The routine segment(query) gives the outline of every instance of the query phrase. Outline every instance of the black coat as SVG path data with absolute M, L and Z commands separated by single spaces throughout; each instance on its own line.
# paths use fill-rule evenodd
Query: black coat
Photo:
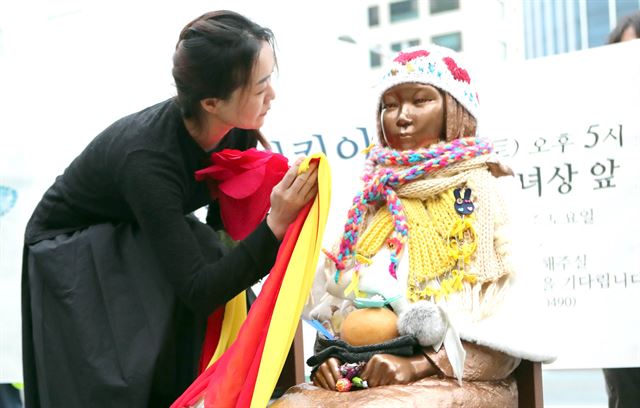
M 27 225 L 23 260 L 22 293 L 25 394 L 27 407 L 165 407 L 177 398 L 195 378 L 207 315 L 264 276 L 273 264 L 279 244 L 264 221 L 243 241 L 229 251 L 221 243 L 215 230 L 189 215 L 195 210 L 209 204 L 208 223 L 221 225 L 217 206 L 212 203 L 205 183 L 195 181 L 194 172 L 208 164 L 208 156 L 187 133 L 178 108 L 171 99 L 117 121 L 94 139 L 46 192 Z M 229 147 L 244 150 L 257 144 L 249 132 L 233 129 L 215 150 Z

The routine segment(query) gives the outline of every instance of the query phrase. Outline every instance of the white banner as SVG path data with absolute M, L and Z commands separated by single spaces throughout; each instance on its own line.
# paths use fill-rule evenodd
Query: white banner
M 637 239 L 637 200 L 640 192 L 640 160 L 640 123 L 637 118 L 640 111 L 640 41 L 615 45 L 513 65 L 489 78 L 483 102 L 487 121 L 481 130 L 493 139 L 500 156 L 513 166 L 521 190 L 511 203 L 524 228 L 517 238 L 539 257 L 534 269 L 542 286 L 552 324 L 549 333 L 557 342 L 558 359 L 551 368 L 584 368 L 640 366 L 640 316 L 636 311 L 640 306 L 640 243 Z

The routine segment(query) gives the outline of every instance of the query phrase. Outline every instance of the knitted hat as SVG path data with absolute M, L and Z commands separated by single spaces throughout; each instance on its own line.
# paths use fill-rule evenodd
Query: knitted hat
M 385 68 L 383 77 L 376 87 L 377 101 L 377 110 L 376 121 L 380 138 L 380 112 L 381 106 L 380 102 L 383 94 L 392 87 L 405 83 L 418 83 L 431 85 L 450 94 L 454 98 L 478 121 L 479 117 L 479 101 L 475 85 L 461 60 L 460 55 L 451 49 L 435 45 L 412 47 L 398 53 L 391 63 Z

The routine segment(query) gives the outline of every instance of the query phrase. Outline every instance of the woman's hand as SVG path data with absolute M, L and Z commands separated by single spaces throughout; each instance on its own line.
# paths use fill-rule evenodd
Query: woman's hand
M 340 362 L 337 358 L 331 357 L 320 365 L 311 378 L 313 384 L 319 387 L 329 390 L 336 391 L 336 382 L 342 377 L 339 370 Z
M 409 357 L 402 357 L 389 354 L 375 354 L 367 363 L 360 377 L 367 382 L 369 387 L 398 384 L 405 384 L 416 381 L 436 373 L 436 369 L 424 355 L 420 354 Z
M 271 209 L 266 222 L 278 240 L 282 239 L 290 223 L 294 221 L 302 207 L 317 194 L 317 163 L 311 162 L 307 171 L 298 175 L 298 168 L 303 159 L 299 158 L 295 163 L 287 172 L 281 181 L 273 189 L 270 197 Z

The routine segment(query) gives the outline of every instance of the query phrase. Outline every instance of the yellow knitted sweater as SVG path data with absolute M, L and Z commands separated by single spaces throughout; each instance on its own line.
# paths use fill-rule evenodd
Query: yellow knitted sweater
M 502 232 L 507 223 L 503 202 L 498 191 L 495 179 L 489 172 L 486 164 L 488 157 L 482 156 L 448 166 L 429 175 L 422 179 L 398 188 L 397 192 L 403 204 L 409 227 L 408 240 L 409 275 L 407 280 L 406 297 L 411 302 L 426 299 L 439 303 L 446 302 L 448 310 L 453 313 L 471 313 L 473 320 L 478 320 L 492 313 L 502 297 L 503 291 L 513 271 L 508 262 L 508 243 Z M 374 210 L 368 220 L 366 229 L 358 243 L 356 251 L 360 256 L 370 259 L 383 248 L 393 227 L 391 214 L 385 206 Z M 475 208 L 472 214 L 463 217 L 454 210 L 454 189 L 467 187 L 472 190 L 471 198 Z

